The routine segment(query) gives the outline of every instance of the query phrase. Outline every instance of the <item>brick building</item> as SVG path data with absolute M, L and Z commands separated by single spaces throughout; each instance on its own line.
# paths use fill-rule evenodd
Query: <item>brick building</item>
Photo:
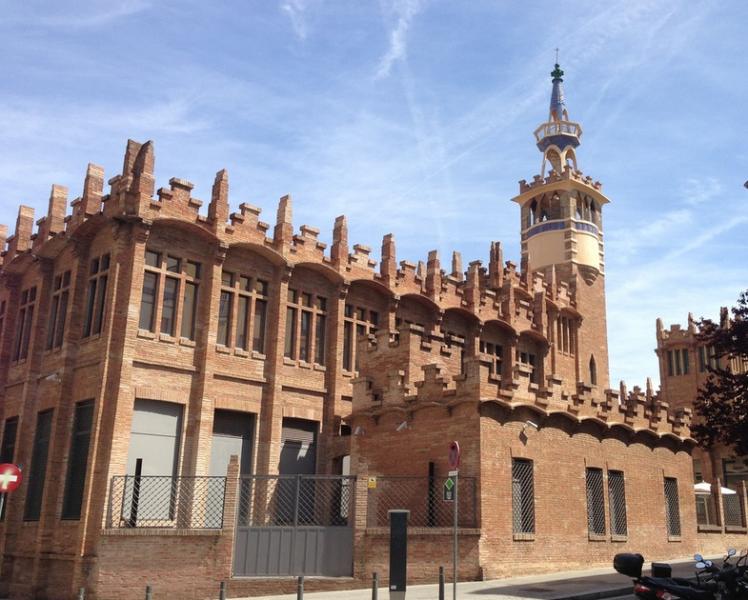
M 698 339 L 698 326 L 690 313 L 685 330 L 677 323 L 666 329 L 661 319 L 656 320 L 657 344 L 656 353 L 658 357 L 662 395 L 671 406 L 688 408 L 692 407 L 701 387 L 709 376 L 709 367 L 721 367 L 736 373 L 746 373 L 748 365 L 738 358 L 716 357 L 713 348 L 707 346 Z M 721 505 L 729 507 L 736 502 L 729 490 L 740 492 L 744 481 L 748 481 L 748 456 L 737 455 L 732 448 L 720 445 L 707 449 L 697 446 L 693 452 L 694 474 L 696 483 L 704 481 L 713 484 L 713 495 L 697 498 L 697 515 L 699 526 L 705 528 L 725 526 L 730 519 Z M 719 327 L 728 329 L 731 325 L 728 308 L 722 307 L 720 311 Z M 722 490 L 728 493 L 723 498 Z
M 229 596 L 289 591 L 292 579 L 263 577 L 298 572 L 355 577 L 309 581 L 308 588 L 359 585 L 373 569 L 386 574 L 386 510 L 411 508 L 410 579 L 433 579 L 439 564 L 449 564 L 449 504 L 440 497 L 449 440 L 463 445 L 459 504 L 461 572 L 464 577 L 488 577 L 609 562 L 615 552 L 631 549 L 662 559 L 708 549 L 696 529 L 688 408 L 674 410 L 650 389 L 609 389 L 602 210 L 607 201 L 599 184 L 576 168 L 581 125 L 568 119 L 559 66 L 555 66 L 549 119 L 534 132 L 544 162 L 540 174 L 520 187 L 521 267 L 503 261 L 501 244 L 492 241 L 487 269 L 475 260 L 464 271 L 458 254 L 447 271 L 434 251 L 425 264 L 397 260 L 394 237 L 385 235 L 378 267 L 366 246 L 349 244 L 345 217 L 336 218 L 329 253 L 312 226 L 292 227 L 290 196 L 280 199 L 274 227 L 260 220 L 260 209 L 243 203 L 230 214 L 228 174 L 217 173 L 206 215 L 187 180 L 171 178 L 168 188 L 155 189 L 153 143 L 128 142 L 121 174 L 111 178 L 105 195 L 103 169 L 92 164 L 68 216 L 66 189 L 53 185 L 47 215 L 34 224 L 33 210 L 22 206 L 0 265 L 0 459 L 24 466 L 24 484 L 7 498 L 0 526 L 1 590 L 16 598 L 70 598 L 83 585 L 94 598 L 137 598 L 148 581 L 156 585 L 156 598 L 206 598 L 229 580 Z

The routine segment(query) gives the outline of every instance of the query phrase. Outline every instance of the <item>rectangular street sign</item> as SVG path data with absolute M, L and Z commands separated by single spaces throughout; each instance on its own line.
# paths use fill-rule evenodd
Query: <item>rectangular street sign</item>
M 449 502 L 454 501 L 455 487 L 455 482 L 451 477 L 446 479 L 443 485 L 443 500 Z

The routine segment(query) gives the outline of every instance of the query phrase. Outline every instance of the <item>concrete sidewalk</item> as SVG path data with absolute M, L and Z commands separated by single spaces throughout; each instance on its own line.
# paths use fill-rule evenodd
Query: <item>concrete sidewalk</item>
M 616 572 L 611 567 L 593 570 L 573 571 L 490 581 L 458 583 L 458 598 L 466 600 L 489 600 L 493 599 L 512 600 L 595 600 L 620 596 L 631 595 L 633 586 L 632 580 Z M 370 600 L 372 596 L 372 589 L 359 589 L 328 592 L 309 592 L 304 594 L 304 600 Z M 408 586 L 406 600 L 438 600 L 438 585 L 433 585 Z M 671 562 L 674 576 L 691 577 L 694 573 L 694 561 L 690 558 Z M 287 595 L 255 597 L 250 600 L 296 600 L 296 593 Z M 379 587 L 379 600 L 388 600 L 389 593 L 387 588 Z M 445 587 L 445 600 L 452 598 L 452 585 L 448 582 Z

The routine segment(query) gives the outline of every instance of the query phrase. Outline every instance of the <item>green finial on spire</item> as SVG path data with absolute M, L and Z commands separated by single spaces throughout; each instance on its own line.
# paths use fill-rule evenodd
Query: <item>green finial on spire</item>
M 564 72 L 564 71 L 560 69 L 560 65 L 557 62 L 554 69 L 551 73 L 552 78 L 553 76 L 553 81 L 560 80 L 558 81 L 563 81 L 562 76 L 563 78 Z

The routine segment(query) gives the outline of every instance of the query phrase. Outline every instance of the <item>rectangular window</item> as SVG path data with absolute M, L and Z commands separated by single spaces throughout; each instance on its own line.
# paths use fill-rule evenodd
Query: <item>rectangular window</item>
M 144 277 L 140 311 L 139 328 L 153 332 L 155 330 L 154 323 L 156 298 L 158 290 L 158 275 L 151 272 L 145 272 Z
M 80 517 L 84 490 L 93 420 L 93 400 L 76 403 L 67 470 L 67 477 L 64 494 L 61 519 L 79 519 Z
M 250 296 L 240 295 L 238 298 L 236 335 L 235 346 L 244 350 L 248 350 L 248 325 L 250 306 Z
M 673 351 L 673 358 L 675 365 L 675 375 L 679 377 L 682 373 L 682 369 L 680 351 L 677 349 Z
M 682 349 L 681 351 L 682 355 L 683 369 L 683 374 L 686 375 L 689 373 L 689 361 L 688 350 L 686 349 Z
M 17 433 L 18 417 L 6 419 L 3 432 L 2 444 L 0 447 L 0 463 L 13 463 L 15 455 L 15 448 Z M 4 520 L 7 502 L 4 500 L 2 510 L 0 513 L 0 521 Z
M 698 349 L 698 354 L 699 372 L 706 372 L 706 364 L 705 347 L 701 345 Z
M 267 304 L 266 300 L 257 299 L 255 302 L 255 310 L 253 326 L 253 351 L 265 354 L 265 340 L 266 320 Z
M 326 318 L 324 315 L 318 314 L 316 320 L 315 347 L 315 362 L 319 364 L 325 364 L 326 323 Z
M 46 350 L 62 347 L 69 295 L 70 271 L 66 271 L 62 274 L 55 276 L 53 284 L 53 291 L 47 335 L 47 339 Z
M 186 281 L 184 287 L 183 305 L 182 314 L 181 329 L 180 334 L 182 338 L 194 340 L 195 336 L 195 329 L 196 307 L 198 285 L 190 281 Z
M 229 336 L 233 294 L 230 292 L 222 291 L 220 295 L 220 299 L 218 320 L 217 343 L 221 345 L 228 346 L 229 344 Z
M 48 454 L 52 425 L 53 410 L 49 410 L 38 413 L 32 452 L 31 466 L 29 470 L 24 515 L 24 521 L 38 521 L 40 516 L 47 465 Z
M 296 318 L 297 310 L 293 307 L 287 307 L 285 337 L 285 343 L 284 356 L 292 359 L 295 358 L 296 350 Z
M 105 254 L 100 257 L 94 259 L 90 262 L 88 292 L 86 303 L 86 312 L 84 316 L 83 338 L 84 337 L 101 333 L 103 323 L 107 288 L 108 274 L 107 274 L 110 264 L 110 254 Z
M 664 480 L 664 488 L 666 515 L 666 523 L 668 536 L 673 537 L 677 537 L 681 535 L 681 531 L 678 490 L 677 479 L 666 477 Z
M 178 279 L 171 277 L 165 277 L 163 301 L 162 307 L 160 332 L 173 337 L 175 331 L 176 309 L 179 283 Z
M 30 342 L 36 294 L 36 287 L 31 287 L 21 293 L 18 321 L 16 327 L 16 337 L 14 347 L 13 360 L 15 361 L 27 359 Z
M 605 519 L 604 494 L 603 489 L 603 473 L 602 469 L 594 468 L 586 468 L 586 486 L 588 525 L 589 533 L 593 535 L 602 535 L 606 534 Z
M 622 536 L 627 536 L 627 522 L 626 503 L 624 475 L 622 471 L 608 471 L 608 489 L 611 531 L 613 535 Z
M 344 330 L 343 367 L 347 370 L 358 370 L 359 366 L 358 347 L 358 341 L 370 334 L 375 333 L 378 322 L 378 313 L 363 307 L 346 304 L 344 312 Z
M 6 307 L 6 300 L 2 300 L 0 303 L 0 345 L 2 342 L 2 336 L 4 331 L 4 327 Z
M 302 361 L 309 362 L 310 355 L 311 339 L 310 333 L 312 317 L 312 313 L 305 310 L 301 312 L 300 337 L 299 359 Z
M 344 328 L 343 351 L 343 368 L 348 371 L 352 371 L 352 347 L 353 327 L 353 323 L 350 321 L 344 321 Z
M 512 459 L 512 499 L 513 521 L 513 534 L 535 534 L 534 492 L 533 461 L 524 459 Z

